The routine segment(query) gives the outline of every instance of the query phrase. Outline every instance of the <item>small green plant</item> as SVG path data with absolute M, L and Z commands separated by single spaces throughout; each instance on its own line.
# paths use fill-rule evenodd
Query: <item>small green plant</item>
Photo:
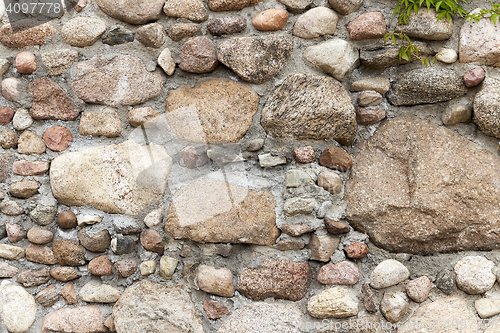
M 490 3 L 492 7 L 492 9 L 485 10 L 481 9 L 479 13 L 469 14 L 466 17 L 466 19 L 473 20 L 478 23 L 484 17 L 489 15 L 489 17 L 490 21 L 496 25 L 497 22 L 500 16 L 500 3 L 498 4 L 494 4 L 492 0 Z

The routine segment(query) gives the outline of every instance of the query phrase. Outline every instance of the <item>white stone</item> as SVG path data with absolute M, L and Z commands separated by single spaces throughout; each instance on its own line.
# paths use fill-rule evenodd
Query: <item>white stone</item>
M 467 256 L 458 261 L 454 268 L 454 271 L 456 275 L 456 282 L 459 289 L 469 294 L 481 294 L 491 289 L 496 281 L 496 277 L 492 271 L 495 266 L 493 262 L 481 256 Z
M 293 28 L 293 35 L 306 39 L 310 39 L 318 37 L 322 35 L 333 35 L 336 30 L 336 26 L 338 22 L 338 16 L 335 11 L 326 7 L 316 7 L 299 16 Z
M 0 1 L 0 19 L 2 19 L 5 14 L 5 3 L 2 1 Z
M 32 117 L 30 115 L 29 111 L 25 109 L 18 109 L 15 113 L 12 121 L 14 129 L 21 131 L 31 127 L 34 121 Z
M 322 172 L 318 175 L 318 186 L 319 186 L 323 187 L 326 191 L 328 191 L 332 194 L 336 194 L 342 191 L 343 182 L 340 176 L 336 173 L 332 171 L 327 170 Z
M 163 209 L 163 204 L 160 204 L 160 206 L 146 215 L 144 219 L 144 224 L 150 228 L 159 225 L 161 222 L 161 217 Z
M 372 272 L 370 276 L 370 284 L 373 288 L 377 289 L 381 289 L 389 287 L 397 284 L 409 278 L 410 274 L 409 270 L 401 263 L 398 261 L 393 259 L 389 259 L 380 263 Z
M 303 54 L 304 59 L 317 68 L 332 76 L 340 81 L 344 78 L 345 74 L 355 68 L 359 62 L 359 54 L 350 43 L 342 39 L 336 38 L 306 48 Z
M 158 65 L 164 70 L 167 75 L 171 75 L 174 73 L 175 69 L 175 63 L 168 48 L 165 48 L 160 54 L 157 60 Z
M 101 303 L 112 303 L 117 301 L 120 297 L 120 291 L 110 285 L 104 284 L 94 281 L 93 281 L 86 284 L 80 289 L 79 294 L 80 299 L 86 302 Z
M 407 311 L 407 303 L 404 297 L 399 293 L 385 293 L 381 302 L 380 309 L 385 318 L 390 322 L 396 322 L 400 320 Z
M 78 214 L 77 216 L 77 220 L 78 226 L 87 225 L 91 225 L 96 223 L 100 223 L 102 221 L 102 217 L 96 215 L 84 214 Z
M 156 261 L 152 260 L 147 260 L 149 261 L 145 261 L 140 264 L 140 271 L 142 276 L 146 276 L 150 275 L 154 273 L 156 269 Z
M 458 57 L 457 52 L 453 49 L 445 48 L 441 48 L 436 55 L 436 59 L 441 62 L 451 64 L 457 61 Z
M 488 318 L 496 315 L 500 313 L 500 300 L 487 299 L 483 298 L 475 301 L 475 307 L 478 314 L 481 318 Z
M 160 260 L 160 276 L 166 280 L 170 280 L 174 273 L 178 263 L 178 261 L 174 258 L 166 256 L 162 256 Z
M 297 197 L 293 198 L 290 198 L 285 201 L 284 206 L 284 211 L 287 216 L 292 216 L 298 214 L 309 214 L 313 211 L 316 204 L 316 200 L 312 198 L 306 198 Z
M 260 155 L 258 156 L 259 160 L 259 163 L 261 167 L 273 167 L 279 165 L 286 164 L 286 158 L 284 157 L 278 156 L 274 156 L 269 153 L 267 154 Z
M 22 333 L 28 331 L 35 320 L 38 309 L 35 298 L 22 287 L 14 284 L 8 280 L 4 280 L 0 285 L 0 316 L 2 319 L 5 326 L 9 332 L 16 333 Z
M 25 256 L 24 255 L 25 251 L 22 247 L 15 246 L 7 244 L 0 244 L 0 258 L 2 258 L 12 260 L 18 260 Z
M 7 59 L 0 59 L 0 76 L 1 76 L 9 69 L 11 64 L 10 63 Z M 3 1 L 0 1 L 0 8 L 3 4 L 4 5 Z M 1 7 L 0 10 L 1 12 Z M 1 14 L 0 17 L 1 19 Z
M 316 318 L 344 318 L 356 315 L 358 312 L 358 303 L 353 300 L 349 294 L 348 288 L 335 287 L 323 291 L 309 298 L 307 308 L 310 315 Z
M 10 77 L 2 80 L 1 84 L 2 96 L 6 99 L 10 101 L 14 101 L 15 97 L 19 96 L 19 92 L 18 88 L 22 83 L 21 79 Z

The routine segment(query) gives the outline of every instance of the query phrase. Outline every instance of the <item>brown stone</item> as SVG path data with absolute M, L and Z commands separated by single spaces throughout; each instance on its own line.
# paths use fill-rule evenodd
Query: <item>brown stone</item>
M 55 279 L 62 282 L 65 282 L 79 278 L 81 276 L 79 272 L 72 268 L 68 267 L 55 267 L 50 270 L 50 275 Z
M 369 312 L 373 313 L 377 312 L 378 308 L 377 304 L 376 304 L 373 292 L 369 284 L 370 283 L 363 283 L 361 291 L 362 295 L 363 302 L 366 310 Z
M 91 333 L 104 332 L 108 331 L 103 324 L 104 318 L 98 306 L 93 305 L 91 306 L 82 306 L 70 308 L 61 308 L 50 313 L 43 319 L 42 332 L 48 332 L 53 331 Z
M 240 276 L 239 290 L 241 294 L 253 300 L 263 300 L 269 297 L 294 301 L 298 301 L 304 297 L 311 282 L 312 274 L 308 262 L 293 262 L 287 259 L 273 260 L 275 259 L 266 259 L 260 269 L 252 270 L 248 268 L 244 268 Z
M 5 225 L 5 229 L 10 243 L 16 243 L 20 241 L 25 238 L 26 238 L 27 233 L 25 229 L 20 225 L 18 224 L 14 224 L 8 223 Z
M 0 29 L 0 42 L 7 47 L 14 48 L 22 48 L 26 46 L 37 45 L 43 45 L 45 42 L 45 37 L 49 37 L 56 34 L 57 30 L 53 26 L 48 23 L 43 23 L 40 21 L 32 19 L 23 19 L 15 22 L 3 25 Z
M 161 256 L 164 252 L 164 242 L 159 232 L 155 230 L 150 229 L 146 229 L 148 230 L 143 231 L 140 236 L 140 240 L 142 245 L 146 250 L 158 253 Z
M 60 296 L 61 296 L 57 290 L 56 286 L 53 284 L 51 284 L 37 294 L 35 298 L 37 302 L 43 306 L 48 307 L 53 305 L 59 300 Z
M 59 214 L 57 218 L 57 222 L 60 227 L 64 229 L 73 228 L 77 226 L 77 220 L 76 216 L 73 212 L 69 211 L 64 211 Z
M 485 73 L 484 69 L 480 67 L 477 67 L 467 72 L 463 77 L 465 85 L 470 88 L 478 85 L 483 81 L 485 77 Z
M 95 234 L 91 237 L 87 235 L 86 229 L 81 229 L 78 233 L 78 237 L 83 247 L 89 251 L 96 252 L 105 252 L 109 246 L 111 242 L 111 237 L 107 229 Z
M 146 25 L 145 25 L 138 28 L 135 35 L 135 38 L 144 45 L 148 47 L 159 48 L 163 45 L 166 39 L 166 33 L 162 25 L 155 23 L 151 23 Z
M 357 265 L 349 261 L 343 261 L 336 264 L 330 263 L 321 267 L 318 274 L 317 278 L 318 282 L 324 284 L 347 285 L 353 285 L 357 283 L 359 279 L 360 275 L 360 271 Z
M 383 37 L 387 32 L 385 20 L 383 14 L 380 12 L 369 12 L 362 14 L 348 24 L 347 28 L 349 35 L 352 40 L 359 40 Z
M 212 35 L 220 36 L 220 35 L 237 33 L 243 31 L 247 25 L 246 20 L 240 17 L 234 16 L 224 17 L 218 18 L 211 20 L 207 23 L 207 28 Z
M 300 250 L 304 248 L 306 244 L 301 241 L 300 241 L 293 239 L 283 239 L 279 241 L 278 241 L 275 246 L 277 250 L 284 251 L 296 251 Z
M 42 137 L 47 147 L 52 150 L 58 152 L 66 150 L 69 146 L 69 143 L 73 141 L 73 137 L 70 131 L 66 127 L 60 126 L 53 126 L 44 132 L 43 137 Z
M 22 74 L 30 74 L 37 70 L 37 65 L 35 57 L 33 53 L 26 51 L 18 54 L 15 59 L 15 66 L 18 72 Z
M 406 285 L 406 291 L 408 296 L 414 301 L 418 303 L 421 303 L 427 300 L 432 286 L 430 279 L 426 276 L 422 276 L 418 278 L 410 281 Z
M 263 0 L 209 0 L 208 3 L 210 10 L 215 11 L 238 11 L 246 7 L 254 6 L 261 2 Z
M 112 269 L 112 265 L 110 261 L 107 257 L 106 255 L 103 255 L 98 257 L 91 260 L 88 265 L 88 269 L 91 274 L 101 276 L 111 275 L 113 274 Z
M 346 256 L 349 258 L 355 259 L 359 259 L 364 257 L 368 254 L 369 250 L 368 246 L 366 244 L 358 242 L 354 242 L 349 245 L 350 246 L 344 247 L 344 251 L 346 252 Z
M 329 2 L 332 8 L 337 12 L 345 16 L 357 11 L 361 6 L 363 4 L 363 0 L 329 0 Z
M 45 268 L 41 268 L 40 270 L 34 271 L 30 270 L 26 271 L 24 271 L 18 275 L 17 280 L 18 283 L 22 284 L 26 288 L 40 285 L 45 283 L 49 281 L 50 280 L 50 276 L 49 271 Z
M 65 300 L 66 304 L 70 305 L 78 302 L 78 300 L 76 292 L 74 286 L 72 282 L 65 284 L 61 290 L 62 295 Z
M 4 130 L 0 132 L 0 146 L 4 149 L 16 148 L 17 147 L 18 139 L 17 133 L 13 130 Z
M 184 38 L 192 37 L 193 36 L 197 33 L 201 31 L 201 25 L 193 23 L 179 23 L 173 25 L 168 29 L 167 34 L 172 40 L 177 41 L 178 41 Z
M 186 245 L 184 245 L 183 244 L 182 249 L 180 256 L 184 258 L 192 256 L 194 251 L 193 250 L 192 248 Z
M 64 266 L 80 266 L 85 264 L 86 262 L 84 254 L 85 254 L 85 250 L 78 242 L 69 240 L 61 240 L 59 241 L 54 241 L 52 244 L 53 251 L 56 258 L 59 263 Z
M 382 102 L 383 96 L 377 92 L 373 91 L 363 91 L 358 97 L 357 101 L 359 106 L 361 107 L 374 106 L 378 105 Z
M 128 114 L 128 120 L 132 127 L 137 127 L 142 126 L 145 128 L 152 128 L 156 126 L 156 124 L 159 120 L 160 115 L 159 111 L 155 110 L 150 107 L 142 107 L 144 108 L 139 108 L 131 110 Z
M 382 120 L 386 117 L 386 110 L 380 109 L 370 109 L 358 108 L 360 109 L 356 109 L 356 120 L 359 125 L 369 125 L 374 124 Z
M 342 148 L 333 146 L 328 146 L 323 152 L 320 156 L 319 160 L 319 164 L 327 167 L 331 169 L 342 171 L 347 171 L 351 169 L 353 163 L 352 159 L 348 153 L 344 150 Z
M 253 17 L 252 22 L 253 26 L 258 30 L 265 31 L 277 31 L 282 29 L 286 23 L 288 18 L 288 11 L 281 9 L 273 8 L 262 11 L 258 13 Z
M 158 20 L 161 16 L 163 7 L 166 1 L 162 0 L 145 0 L 138 2 L 134 0 L 97 0 L 96 3 L 103 12 L 114 18 L 131 24 L 139 25 Z
M 0 106 L 0 125 L 5 125 L 9 124 L 13 117 L 15 112 L 14 113 L 14 109 L 7 107 Z
M 197 148 L 190 146 L 181 149 L 181 157 L 179 161 L 179 165 L 192 169 L 202 166 L 208 163 L 208 157 L 205 151 L 200 151 Z
M 340 240 L 338 237 L 334 237 L 328 234 L 326 235 L 319 235 L 313 234 L 310 239 L 310 241 L 307 248 L 311 249 L 311 255 L 310 260 L 315 260 L 325 262 L 329 262 L 330 258 L 333 253 L 338 247 Z
M 293 224 L 295 225 L 289 224 L 285 224 L 280 227 L 281 231 L 291 236 L 297 237 L 302 235 L 306 233 L 309 233 L 315 231 L 309 225 L 305 224 Z
M 179 68 L 185 71 L 195 73 L 209 73 L 216 69 L 219 63 L 217 59 L 216 49 L 214 44 L 208 37 L 194 37 L 188 41 L 182 46 L 181 50 Z
M 83 113 L 80 119 L 79 132 L 82 136 L 90 135 L 94 136 L 117 137 L 120 135 L 122 129 L 122 125 L 121 121 L 117 112 L 110 108 L 106 108 L 101 111 L 88 111 Z
M 11 161 L 10 163 L 11 159 L 10 155 L 6 154 L 0 154 L 0 182 L 5 182 L 9 176 Z
M 346 219 L 354 228 L 368 234 L 372 243 L 389 251 L 426 254 L 444 251 L 487 250 L 499 248 L 500 235 L 490 231 L 500 227 L 500 222 L 496 217 L 496 209 L 500 204 L 500 189 L 495 180 L 500 177 L 500 160 L 496 154 L 478 149 L 475 143 L 448 129 L 410 115 L 385 120 L 370 139 L 361 143 L 345 191 L 345 198 L 347 202 Z
M 49 168 L 49 163 L 42 161 L 36 161 L 18 160 L 13 163 L 12 168 L 13 173 L 24 176 L 31 176 L 44 174 Z
M 27 130 L 20 135 L 17 146 L 18 146 L 18 153 L 27 155 L 34 154 L 43 154 L 46 150 L 46 146 L 43 140 L 35 133 L 31 131 Z
M 38 193 L 38 190 L 41 185 L 40 183 L 34 180 L 22 180 L 24 181 L 14 182 L 10 184 L 9 189 L 10 192 L 14 197 L 26 199 L 29 198 Z
M 45 78 L 40 78 L 31 83 L 28 87 L 28 91 L 33 94 L 33 102 L 29 112 L 34 119 L 41 120 L 49 119 L 60 120 L 75 120 L 78 115 L 78 111 L 72 101 L 64 91 L 55 83 L 49 79 Z
M 314 148 L 311 146 L 306 146 L 304 147 L 298 148 L 294 150 L 295 160 L 296 158 L 297 162 L 304 163 L 310 163 L 314 162 L 316 158 L 315 155 Z
M 203 307 L 208 317 L 208 318 L 213 320 L 221 318 L 225 315 L 229 315 L 229 311 L 226 306 L 215 300 L 209 298 L 205 298 L 203 305 Z
M 57 261 L 52 250 L 49 247 L 41 245 L 30 244 L 26 250 L 26 256 L 27 260 L 47 265 L 52 265 L 57 263 Z
M 126 260 L 121 260 L 115 263 L 114 266 L 116 273 L 118 277 L 125 278 L 130 276 L 136 272 L 138 267 L 137 261 L 134 259 L 124 259 Z
M 215 267 L 211 266 L 203 265 L 198 266 L 198 272 L 196 278 L 196 282 L 199 288 L 204 291 L 208 293 L 220 296 L 227 297 L 232 297 L 235 291 L 235 287 L 233 281 L 233 274 L 229 269 L 225 268 L 216 269 Z
M 276 218 L 274 210 L 276 205 L 273 195 L 267 191 L 259 191 L 249 190 L 237 185 L 211 180 L 202 181 L 198 180 L 193 182 L 177 191 L 174 195 L 168 211 L 164 230 L 176 239 L 189 239 L 196 242 L 231 243 L 244 243 L 264 245 L 273 245 L 280 233 L 276 226 Z M 231 197 L 229 197 L 228 186 L 231 190 Z
M 19 206 L 16 202 L 12 200 L 7 200 L 9 201 L 4 201 L 0 203 L 0 208 L 1 212 L 7 215 L 12 216 L 16 216 L 24 213 L 24 209 L 20 207 Z
M 183 86 L 168 92 L 166 103 L 166 118 L 172 131 L 182 140 L 191 142 L 210 143 L 238 142 L 245 134 L 252 123 L 252 119 L 258 109 L 259 98 L 256 92 L 247 85 L 226 79 L 207 79 L 199 82 L 194 88 Z

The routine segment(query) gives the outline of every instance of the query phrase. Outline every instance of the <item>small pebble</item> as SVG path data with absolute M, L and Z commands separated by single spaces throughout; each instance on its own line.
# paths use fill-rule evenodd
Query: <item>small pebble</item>
M 38 193 L 38 190 L 41 185 L 40 183 L 34 180 L 23 180 L 21 181 L 10 183 L 9 190 L 12 196 L 25 199 L 29 198 Z
M 310 185 L 313 185 L 314 183 L 309 175 L 304 171 L 296 169 L 291 169 L 293 170 L 289 170 L 286 176 L 284 184 L 287 187 L 298 187 Z
M 368 283 L 364 283 L 361 290 L 362 294 L 363 301 L 365 308 L 368 312 L 374 313 L 377 312 L 378 308 L 376 304 L 372 289 L 371 289 L 369 284 Z
M 312 39 L 324 35 L 332 35 L 335 33 L 339 17 L 336 12 L 329 8 L 321 6 L 310 9 L 310 10 L 298 17 L 293 28 L 293 35 L 305 39 Z
M 85 255 L 85 250 L 78 242 L 69 240 L 61 240 L 57 241 L 52 241 L 52 249 L 56 258 L 60 265 L 67 266 L 81 266 L 86 264 Z
M 456 262 L 458 263 L 454 266 L 454 270 L 456 277 L 456 283 L 459 289 L 469 294 L 481 294 L 491 289 L 495 283 L 496 277 L 492 271 L 495 266 L 493 262 L 481 256 L 467 256 Z
M 20 94 L 18 88 L 21 88 L 22 84 L 22 83 L 21 79 L 9 77 L 11 78 L 6 78 L 1 81 L 1 86 L 2 96 L 6 99 L 10 101 L 14 101 Z
M 15 148 L 17 147 L 18 137 L 15 131 L 13 130 L 4 130 L 0 132 L 0 146 L 4 149 L 8 149 Z
M 288 12 L 282 9 L 272 8 L 273 9 L 268 9 L 258 13 L 252 18 L 252 23 L 257 30 L 266 31 L 277 31 L 282 29 L 286 23 L 288 16 Z
M 94 224 L 99 223 L 102 221 L 102 217 L 98 216 L 99 215 L 83 214 L 78 214 L 76 217 L 78 226 L 90 225 Z
M 383 96 L 377 92 L 373 91 L 364 91 L 358 96 L 358 100 L 357 101 L 359 106 L 361 107 L 374 106 L 379 104 L 382 102 Z
M 341 234 L 348 233 L 350 230 L 349 226 L 342 223 L 326 217 L 324 219 L 325 226 L 328 232 L 332 234 L 337 235 Z
M 381 109 L 369 109 L 360 108 L 356 109 L 356 120 L 359 126 L 360 125 L 371 125 L 379 122 L 385 118 L 386 116 L 386 111 Z
M 310 260 L 315 260 L 325 262 L 329 262 L 330 258 L 333 253 L 338 247 L 340 240 L 340 238 L 329 235 L 319 235 L 313 234 L 310 239 L 310 241 L 307 248 L 311 249 L 311 255 Z
M 17 131 L 22 131 L 28 128 L 32 125 L 34 121 L 30 114 L 28 110 L 24 109 L 18 109 L 15 113 L 12 120 L 14 129 L 19 130 Z
M 327 167 L 331 169 L 342 171 L 348 171 L 352 166 L 353 162 L 351 157 L 346 151 L 341 148 L 333 146 L 329 146 L 324 150 L 319 159 L 319 164 Z
M 113 274 L 112 269 L 112 265 L 110 261 L 107 257 L 106 255 L 103 255 L 98 257 L 91 260 L 88 265 L 88 269 L 90 273 L 94 275 L 101 276 L 111 275 Z
M 198 149 L 192 146 L 187 146 L 181 150 L 181 157 L 179 161 L 179 165 L 186 167 L 190 169 L 194 169 L 202 166 L 208 163 L 208 157 L 204 149 Z
M 106 284 L 102 284 L 96 281 L 91 281 L 84 285 L 80 290 L 78 294 L 81 300 L 91 303 L 114 303 L 119 299 L 120 295 L 120 291 L 110 285 Z
M 152 128 L 156 127 L 157 122 L 159 121 L 160 115 L 159 111 L 155 110 L 150 107 L 142 107 L 144 108 L 139 108 L 131 110 L 128 114 L 128 120 L 132 127 L 137 127 L 144 126 L 144 128 Z
M 451 64 L 456 62 L 458 58 L 457 52 L 453 49 L 447 48 L 440 48 L 437 53 L 435 58 L 439 61 L 444 63 Z
M 53 240 L 53 233 L 50 231 L 37 226 L 33 226 L 27 233 L 27 237 L 30 242 L 41 245 L 48 243 Z
M 54 220 L 56 216 L 57 212 L 57 206 L 47 206 L 42 204 L 38 204 L 29 214 L 31 219 L 38 224 L 43 226 L 51 224 Z
M 36 161 L 18 160 L 13 163 L 12 168 L 13 173 L 24 176 L 32 176 L 44 174 L 49 168 L 49 163 L 42 161 Z
M 87 235 L 86 229 L 81 229 L 78 233 L 78 238 L 83 247 L 92 252 L 105 252 L 110 245 L 111 241 L 111 237 L 107 229 L 95 234 L 91 237 Z
M 482 319 L 488 318 L 496 315 L 500 313 L 500 300 L 495 299 L 491 299 L 484 298 L 477 300 L 475 302 L 475 307 L 478 314 Z
M 55 267 L 50 270 L 50 275 L 55 279 L 62 282 L 65 282 L 79 278 L 81 275 L 79 272 L 72 268 L 68 267 Z
M 410 281 L 406 285 L 406 291 L 408 296 L 414 301 L 418 303 L 422 303 L 428 298 L 432 285 L 430 279 L 426 276 L 422 276 L 418 278 Z
M 97 18 L 87 17 L 83 17 L 79 16 L 71 19 L 66 23 L 63 26 L 61 30 L 61 35 L 64 41 L 71 46 L 82 47 L 90 46 L 94 44 L 106 30 L 106 24 L 104 21 Z
M 71 67 L 71 65 L 79 60 L 79 56 L 77 50 L 65 49 L 63 50 L 59 50 L 51 52 L 43 53 L 42 58 L 43 63 L 49 68 L 49 75 L 56 76 L 61 74 Z
M 181 50 L 179 68 L 187 72 L 196 73 L 210 73 L 218 67 L 219 63 L 217 59 L 216 48 L 212 40 L 206 37 L 194 37 L 188 41 L 182 46 Z
M 195 35 L 196 33 L 201 31 L 201 25 L 192 23 L 179 23 L 173 25 L 168 29 L 167 34 L 172 40 L 176 41 L 180 41 L 181 39 L 191 37 Z
M 162 255 L 164 251 L 164 243 L 162 238 L 159 232 L 155 230 L 149 229 L 144 231 L 143 231 L 140 236 L 141 245 L 147 250 L 150 251 L 158 253 L 160 255 Z
M 225 268 L 216 269 L 215 267 L 211 266 L 204 265 L 200 265 L 198 269 L 198 273 L 196 279 L 198 287 L 202 290 L 208 293 L 220 296 L 227 297 L 232 297 L 234 293 L 235 289 L 233 282 L 233 274 L 229 269 Z
M 463 78 L 464 78 L 464 82 L 467 87 L 473 87 L 478 85 L 483 81 L 485 77 L 485 73 L 484 69 L 480 67 L 476 67 L 465 74 Z
M 134 35 L 132 31 L 120 25 L 112 25 L 103 37 L 102 42 L 109 45 L 118 45 L 128 43 L 134 41 Z
M 0 125 L 5 125 L 9 124 L 12 119 L 14 115 L 14 109 L 13 109 L 9 107 L 4 107 L 0 106 Z
M 247 24 L 245 19 L 235 16 L 230 16 L 228 17 L 218 18 L 211 20 L 207 24 L 207 28 L 212 35 L 218 36 L 226 34 L 231 34 L 240 32 L 246 29 Z
M 5 214 L 11 216 L 16 216 L 24 213 L 24 209 L 19 206 L 15 201 L 11 200 L 7 201 L 4 201 L 0 203 L 0 211 Z
M 140 271 L 142 276 L 146 276 L 150 275 L 154 273 L 156 269 L 156 261 L 152 260 L 147 260 L 149 261 L 145 261 L 140 264 Z
M 160 67 L 164 70 L 167 75 L 173 75 L 174 71 L 175 71 L 176 65 L 171 55 L 170 49 L 166 48 L 160 53 L 158 57 L 157 62 Z
M 268 154 L 258 155 L 259 163 L 261 167 L 274 167 L 274 166 L 286 164 L 287 162 L 285 157 L 278 156 L 274 156 L 269 153 Z
M 77 226 L 77 220 L 76 216 L 73 212 L 69 211 L 62 211 L 57 217 L 57 222 L 60 227 L 64 229 L 66 229 L 73 228 Z
M 15 276 L 18 272 L 19 270 L 18 268 L 8 264 L 9 263 L 4 262 L 0 262 L 0 278 L 11 278 Z
M 25 238 L 26 238 L 27 233 L 21 225 L 17 224 L 15 224 L 7 223 L 5 226 L 7 235 L 9 242 L 14 243 L 16 243 L 20 241 Z
M 30 74 L 37 70 L 37 65 L 36 61 L 35 56 L 33 53 L 25 51 L 18 54 L 15 59 L 15 66 L 18 72 L 22 74 Z
M 172 277 L 174 273 L 177 266 L 178 262 L 175 258 L 168 257 L 166 256 L 162 256 L 160 260 L 160 270 L 159 272 L 161 277 L 166 280 L 170 280 Z
M 46 146 L 43 140 L 35 133 L 31 131 L 27 130 L 20 135 L 18 142 L 18 153 L 27 155 L 34 154 L 43 154 L 46 150 Z
M 353 285 L 357 283 L 359 279 L 360 275 L 360 271 L 357 265 L 349 261 L 342 261 L 342 262 L 335 264 L 330 263 L 321 267 L 319 271 L 317 279 L 320 283 L 324 284 L 347 285 Z
M 388 321 L 393 323 L 399 321 L 403 317 L 407 310 L 408 305 L 404 297 L 399 293 L 389 293 L 385 292 L 380 305 L 381 312 Z
M 149 23 L 151 24 L 144 25 L 139 27 L 136 32 L 135 38 L 146 47 L 159 48 L 163 45 L 166 39 L 166 33 L 162 25 L 155 23 Z
M 307 233 L 310 233 L 314 231 L 309 225 L 305 224 L 293 224 L 295 225 L 289 224 L 285 224 L 280 227 L 281 231 L 291 236 L 297 237 Z
M 296 158 L 297 162 L 304 163 L 309 163 L 314 162 L 316 158 L 314 150 L 312 146 L 307 146 L 299 148 L 298 148 L 294 150 L 295 160 Z
M 370 276 L 370 284 L 372 288 L 379 289 L 383 289 L 397 284 L 409 278 L 410 272 L 403 264 L 396 260 L 392 259 L 387 260 L 383 261 L 375 267 Z
M 358 242 L 352 242 L 349 246 L 345 247 L 344 248 L 347 257 L 353 259 L 359 259 L 363 258 L 368 254 L 369 250 L 368 246 L 366 244 Z
M 318 186 L 322 187 L 324 189 L 332 194 L 337 194 L 337 193 L 341 192 L 343 186 L 343 182 L 340 176 L 336 173 L 332 171 L 322 171 L 318 176 Z
M 10 245 L 8 244 L 1 244 L 0 242 L 0 258 L 2 258 L 10 260 L 18 260 L 24 257 L 25 253 L 24 249 L 22 247 Z
M 205 298 L 203 305 L 203 307 L 208 317 L 209 318 L 213 320 L 221 318 L 225 315 L 229 315 L 229 311 L 226 306 L 215 300 L 213 300 L 209 298 Z
M 41 268 L 41 269 L 34 271 L 32 270 L 24 271 L 18 275 L 17 280 L 17 282 L 21 284 L 25 287 L 27 288 L 40 285 L 45 283 L 49 281 L 51 277 L 50 276 L 49 271 L 45 268 Z
M 160 206 L 146 215 L 144 219 L 144 222 L 147 227 L 151 228 L 160 224 L 161 223 L 161 219 L 163 208 L 163 204 L 160 204 Z
M 54 151 L 59 152 L 66 150 L 69 146 L 69 143 L 73 141 L 73 137 L 70 131 L 66 127 L 60 126 L 53 126 L 45 131 L 42 138 L 48 148 Z
M 133 240 L 128 237 L 124 237 L 118 236 L 112 240 L 110 245 L 113 252 L 118 255 L 127 254 L 133 252 L 135 249 L 136 244 Z
M 455 280 L 454 273 L 450 270 L 443 270 L 437 274 L 436 279 L 434 282 L 437 288 L 438 288 L 443 292 L 448 295 L 449 295 L 453 292 L 455 285 Z
M 221 256 L 226 258 L 230 256 L 232 252 L 233 248 L 232 244 L 228 244 L 230 243 L 226 244 L 216 244 L 215 249 L 215 253 Z
M 115 263 L 114 266 L 116 273 L 118 277 L 125 278 L 130 276 L 136 272 L 138 267 L 137 261 L 134 259 L 124 259 L 126 260 L 121 260 Z

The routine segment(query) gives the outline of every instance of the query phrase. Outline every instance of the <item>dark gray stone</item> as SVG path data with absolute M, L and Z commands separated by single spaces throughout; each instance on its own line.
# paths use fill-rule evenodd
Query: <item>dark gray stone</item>
M 136 244 L 131 238 L 127 237 L 121 237 L 119 236 L 117 237 L 111 241 L 111 248 L 114 253 L 118 255 L 127 254 L 133 252 L 135 248 Z
M 240 17 L 234 16 L 228 16 L 230 17 L 217 18 L 212 20 L 208 22 L 207 27 L 211 34 L 218 36 L 226 34 L 231 34 L 240 32 L 246 29 L 247 25 L 246 20 Z
M 454 273 L 450 270 L 444 270 L 439 273 L 438 274 L 434 283 L 435 283 L 436 287 L 438 288 L 446 294 L 448 295 L 452 293 L 455 288 L 455 286 Z
M 117 45 L 132 42 L 134 41 L 134 35 L 131 30 L 127 29 L 124 27 L 120 25 L 113 25 L 103 37 L 102 42 L 105 44 L 112 45 Z

